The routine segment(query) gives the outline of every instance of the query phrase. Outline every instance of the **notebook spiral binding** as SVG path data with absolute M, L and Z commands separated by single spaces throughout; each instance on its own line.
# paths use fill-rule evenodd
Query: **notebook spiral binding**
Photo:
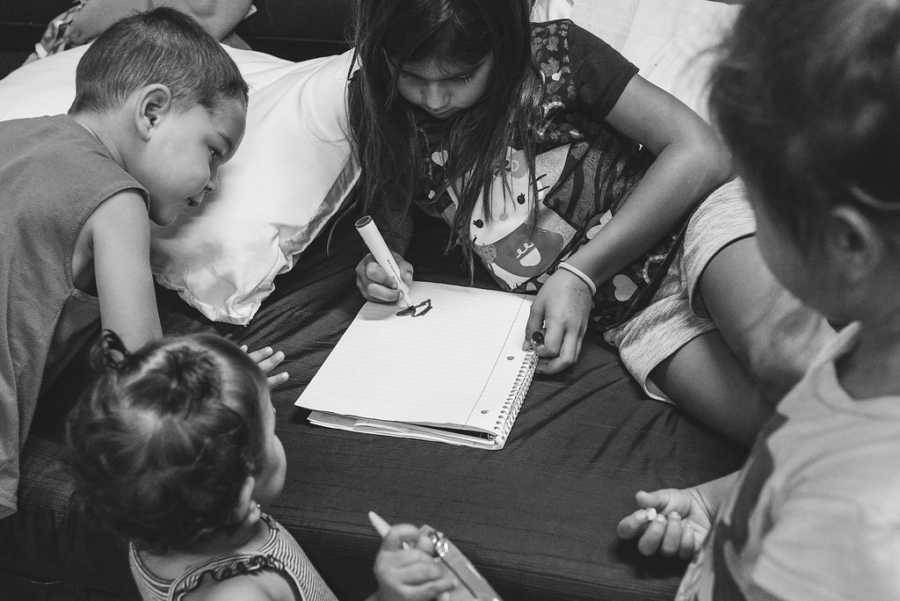
M 538 360 L 536 353 L 527 351 L 511 388 L 510 392 L 500 410 L 495 426 L 495 435 L 501 439 L 505 439 L 509 434 L 526 396 L 535 372 Z

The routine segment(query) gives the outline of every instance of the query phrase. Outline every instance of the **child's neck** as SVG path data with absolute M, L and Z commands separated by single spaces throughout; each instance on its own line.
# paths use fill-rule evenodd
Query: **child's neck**
M 189 550 L 170 552 L 160 556 L 156 556 L 156 561 L 150 560 L 151 566 L 159 570 L 164 565 L 170 570 L 177 572 L 200 561 L 234 552 L 246 546 L 256 539 L 264 536 L 267 530 L 263 520 L 245 521 L 235 530 L 226 534 L 219 534 L 193 547 Z
M 115 126 L 110 127 L 110 121 L 120 117 L 114 115 L 110 116 L 93 113 L 82 112 L 70 115 L 74 120 L 88 131 L 109 152 L 113 160 L 122 167 L 125 168 L 125 159 L 121 149 L 121 144 L 114 132 L 116 130 Z
M 900 396 L 900 307 L 892 312 L 875 319 L 861 321 L 859 335 L 855 347 L 837 362 L 838 376 L 842 386 L 849 395 L 856 399 L 863 399 L 887 396 Z
M 246 545 L 261 534 L 264 529 L 264 524 L 262 520 L 244 521 L 240 526 L 231 533 L 218 535 L 210 539 L 198 547 L 197 552 L 201 554 L 213 556 L 238 549 Z

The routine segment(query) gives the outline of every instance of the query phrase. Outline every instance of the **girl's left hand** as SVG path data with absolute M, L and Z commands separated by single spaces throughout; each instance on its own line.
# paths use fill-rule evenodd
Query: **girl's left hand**
M 256 363 L 264 374 L 268 374 L 280 364 L 286 358 L 282 351 L 275 351 L 271 347 L 267 347 L 250 352 L 245 344 L 239 347 Z M 283 371 L 276 374 L 268 376 L 268 380 L 269 386 L 273 388 L 286 382 L 289 378 L 289 372 Z
M 540 332 L 543 336 L 543 343 L 533 345 L 540 360 L 537 371 L 544 374 L 555 374 L 575 364 L 580 354 L 583 337 L 587 328 L 590 313 L 593 303 L 591 292 L 585 283 L 572 273 L 559 269 L 542 286 L 532 306 L 526 330 L 526 345 L 534 340 L 533 335 Z

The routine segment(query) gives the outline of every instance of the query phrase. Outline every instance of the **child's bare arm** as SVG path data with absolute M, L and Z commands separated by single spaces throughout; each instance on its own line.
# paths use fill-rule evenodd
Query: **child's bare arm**
M 633 76 L 607 117 L 608 122 L 623 134 L 648 148 L 657 158 L 631 192 L 628 201 L 597 235 L 565 261 L 596 282 L 604 282 L 650 249 L 666 234 L 672 231 L 697 202 L 728 178 L 731 173 L 730 154 L 719 142 L 712 129 L 693 111 L 670 94 L 638 76 Z M 586 285 L 570 271 L 559 270 L 547 280 L 537 297 L 528 326 L 528 334 L 544 328 L 545 345 L 538 353 L 544 357 L 539 369 L 545 373 L 555 373 L 572 365 L 576 360 L 590 310 L 590 295 Z
M 124 191 L 106 200 L 91 216 L 85 226 L 90 228 L 93 256 L 94 273 L 100 305 L 102 327 L 114 330 L 121 337 L 127 348 L 133 350 L 162 334 L 150 264 L 150 228 L 146 205 L 143 198 L 135 191 Z
M 606 281 L 623 267 L 647 251 L 667 233 L 703 198 L 731 175 L 730 153 L 718 140 L 713 130 L 692 110 L 670 94 L 639 76 L 634 76 L 606 118 L 609 123 L 625 135 L 648 148 L 657 157 L 629 196 L 628 201 L 610 222 L 568 262 L 576 264 L 597 281 Z

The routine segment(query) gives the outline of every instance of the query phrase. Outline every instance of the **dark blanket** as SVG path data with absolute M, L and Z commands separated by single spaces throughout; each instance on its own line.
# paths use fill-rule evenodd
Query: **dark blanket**
M 352 433 L 313 427 L 293 403 L 363 302 L 355 290 L 352 270 L 363 251 L 354 233 L 346 228 L 336 233 L 333 247 L 342 250 L 326 257 L 323 240 L 306 253 L 291 273 L 279 277 L 276 289 L 248 328 L 209 323 L 168 291 L 159 292 L 164 326 L 169 333 L 213 329 L 254 349 L 268 344 L 288 354 L 284 366 L 292 375 L 289 383 L 272 394 L 278 413 L 277 427 L 288 457 L 287 481 L 279 502 L 269 509 L 296 536 L 340 599 L 361 599 L 375 588 L 371 567 L 379 541 L 366 520 L 366 511 L 375 510 L 391 522 L 427 523 L 446 533 L 477 565 L 507 601 L 671 599 L 685 565 L 681 562 L 640 559 L 632 544 L 616 541 L 615 524 L 633 508 L 633 494 L 640 489 L 687 485 L 722 475 L 740 465 L 741 453 L 667 405 L 644 399 L 614 355 L 596 342 L 587 340 L 578 366 L 560 377 L 536 379 L 504 450 L 486 451 L 441 444 Z M 134 596 L 122 544 L 111 539 L 73 510 L 71 481 L 56 460 L 61 452 L 52 427 L 35 435 L 26 452 L 26 473 L 19 514 L 0 522 L 0 569 L 44 580 L 60 580 Z M 444 265 L 422 259 L 417 274 L 421 279 L 450 279 Z M 69 397 L 79 374 L 71 372 L 69 385 L 55 394 Z

